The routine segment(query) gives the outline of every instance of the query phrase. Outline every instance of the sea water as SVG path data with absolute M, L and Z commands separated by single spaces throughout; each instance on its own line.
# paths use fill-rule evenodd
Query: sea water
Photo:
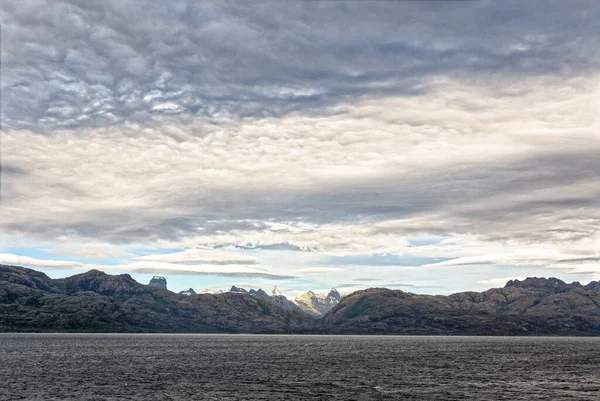
M 340 336 L 286 335 L 186 335 L 48 334 L 0 334 L 0 400 L 329 400 L 600 400 L 600 339 L 589 338 Z

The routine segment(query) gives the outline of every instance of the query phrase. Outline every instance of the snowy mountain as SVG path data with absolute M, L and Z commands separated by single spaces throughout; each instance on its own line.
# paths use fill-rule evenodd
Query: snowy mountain
M 229 292 L 235 293 L 239 293 L 246 294 L 262 299 L 266 300 L 287 310 L 303 311 L 300 307 L 293 302 L 287 299 L 280 291 L 276 286 L 271 292 L 271 295 L 267 294 L 264 290 L 260 289 L 257 290 L 253 289 L 247 290 L 243 288 L 232 286 Z
M 232 286 L 229 292 L 246 294 L 266 300 L 285 309 L 298 311 L 299 310 L 316 317 L 321 317 L 341 301 L 341 294 L 333 287 L 330 292 L 326 294 L 317 293 L 310 291 L 302 295 L 297 297 L 292 301 L 286 298 L 277 287 L 274 287 L 269 296 L 262 288 L 257 290 L 253 289 L 247 290 L 243 288 Z
M 309 291 L 304 294 L 299 296 L 294 299 L 294 303 L 307 313 L 317 316 L 322 316 L 324 315 L 341 301 L 341 294 L 333 287 L 328 294 L 316 293 L 312 291 Z
M 197 293 L 191 288 L 187 289 L 189 290 L 183 291 L 181 291 L 177 294 L 184 295 L 197 295 Z

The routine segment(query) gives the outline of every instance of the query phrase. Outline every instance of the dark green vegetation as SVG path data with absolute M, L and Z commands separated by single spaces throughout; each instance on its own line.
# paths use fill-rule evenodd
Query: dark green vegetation
M 37 271 L 20 267 L 0 265 L 0 331 L 149 332 L 155 332 L 312 333 L 411 334 L 476 335 L 600 335 L 600 282 L 592 282 L 584 287 L 578 283 L 568 284 L 558 279 L 530 278 L 523 281 L 511 281 L 503 288 L 481 292 L 467 292 L 444 296 L 421 295 L 395 290 L 376 288 L 356 292 L 347 296 L 318 322 L 303 312 L 285 308 L 261 297 L 240 293 L 186 295 L 173 293 L 165 289 L 140 284 L 126 274 L 112 276 L 96 270 L 63 279 L 54 280 Z
M 176 294 L 165 289 L 140 284 L 128 275 L 111 275 L 95 270 L 63 279 L 53 280 L 41 272 L 21 267 L 0 265 L 0 331 L 57 331 L 90 332 L 226 332 L 239 333 L 284 332 L 311 328 L 315 321 L 305 314 L 280 308 L 267 301 L 247 295 L 227 293 L 216 295 L 208 294 L 188 296 Z
M 467 292 L 443 296 L 422 295 L 380 288 L 375 288 L 356 292 L 344 298 L 341 303 L 326 315 L 320 323 L 321 331 L 334 333 L 460 335 L 600 335 L 600 282 L 592 282 L 585 286 L 578 283 L 568 284 L 555 278 L 529 278 L 523 281 L 513 280 L 508 282 L 504 288 L 491 289 L 481 293 Z

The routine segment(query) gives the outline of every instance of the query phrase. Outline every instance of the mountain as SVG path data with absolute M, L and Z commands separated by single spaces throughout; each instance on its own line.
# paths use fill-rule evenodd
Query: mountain
M 148 285 L 151 286 L 157 287 L 158 288 L 167 289 L 167 281 L 165 277 L 159 276 L 154 276 L 150 281 Z
M 334 288 L 332 288 L 326 297 L 325 302 L 326 306 L 330 306 L 329 310 L 339 303 L 341 301 L 342 297 L 338 290 Z
M 193 295 L 197 295 L 197 293 L 192 289 L 194 288 L 189 288 L 189 289 L 185 291 L 181 291 L 177 294 L 184 295 L 189 295 L 187 296 Z
M 311 316 L 319 318 L 323 316 L 336 305 L 341 301 L 341 294 L 334 288 L 327 294 L 317 294 L 311 291 L 297 297 L 292 301 L 288 300 L 280 291 L 276 286 L 272 291 L 270 295 L 261 289 L 257 290 L 252 289 L 248 290 L 233 285 L 230 290 L 231 293 L 242 293 L 251 295 L 268 301 L 288 310 L 292 310 L 301 311 Z
M 288 300 L 276 287 L 272 290 L 271 295 L 267 294 L 264 290 L 260 289 L 257 290 L 251 289 L 248 292 L 246 289 L 234 286 L 232 286 L 230 290 L 231 293 L 241 293 L 246 294 L 262 299 L 280 307 L 281 308 L 286 310 L 290 310 L 299 312 L 304 313 L 303 309 L 302 309 L 297 305 L 293 302 Z
M 284 332 L 306 330 L 314 326 L 315 321 L 301 312 L 284 309 L 262 299 L 245 294 L 225 293 L 217 295 L 205 294 L 191 296 L 176 294 L 165 289 L 138 283 L 129 274 L 111 275 L 95 270 L 62 279 L 52 279 L 38 271 L 16 266 L 0 265 L 0 331 L 68 331 L 91 332 L 228 332 L 235 333 Z
M 242 293 L 246 294 L 249 292 L 243 288 L 237 287 L 235 285 L 233 286 L 232 286 L 229 292 L 234 293 Z
M 324 315 L 340 302 L 342 297 L 338 291 L 333 287 L 327 295 L 323 294 L 317 294 L 312 291 L 309 291 L 302 295 L 295 298 L 294 301 L 300 308 L 311 315 L 320 317 Z
M 594 282 L 584 286 L 577 282 L 569 284 L 555 278 L 529 278 L 523 281 L 511 280 L 502 288 L 491 289 L 483 292 L 466 292 L 443 296 L 422 295 L 381 288 L 375 288 L 355 292 L 346 297 L 320 321 L 320 331 L 330 333 L 418 334 L 499 335 L 600 335 L 600 283 Z
M 318 323 L 293 303 L 295 309 L 287 309 L 277 304 L 280 297 L 292 303 L 274 290 L 270 295 L 261 290 L 246 290 L 238 288 L 234 291 L 220 294 L 186 295 L 139 283 L 127 274 L 111 275 L 95 270 L 62 279 L 52 279 L 40 272 L 22 267 L 0 265 L 0 331 L 105 332 L 162 332 L 277 333 L 295 332 L 316 333 L 486 335 L 600 335 L 600 282 L 592 282 L 584 286 L 576 282 L 568 284 L 556 278 L 532 278 L 510 281 L 503 287 L 480 292 L 464 292 L 446 296 L 417 294 L 381 288 L 374 288 L 355 292 L 343 298 L 333 288 L 328 295 L 317 295 L 310 291 L 299 299 L 321 314 L 324 307 L 336 303 Z

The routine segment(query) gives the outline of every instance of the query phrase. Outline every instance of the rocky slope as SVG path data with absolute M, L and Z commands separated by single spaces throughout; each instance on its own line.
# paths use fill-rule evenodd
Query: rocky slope
M 283 309 L 272 300 L 282 296 L 276 291 L 270 295 L 260 290 L 240 290 L 219 294 L 176 294 L 164 289 L 138 283 L 128 275 L 111 275 L 95 270 L 63 279 L 54 280 L 40 272 L 20 267 L 0 265 L 0 331 L 153 332 L 232 332 L 237 333 L 286 332 L 401 334 L 488 335 L 600 335 L 600 282 L 592 282 L 584 286 L 578 283 L 568 284 L 558 279 L 530 278 L 523 281 L 509 281 L 505 287 L 481 292 L 467 292 L 444 296 L 414 294 L 401 291 L 376 288 L 356 292 L 344 298 L 328 312 L 319 323 L 299 310 Z M 317 303 L 335 303 L 339 296 L 333 290 L 326 297 L 317 297 Z
M 323 316 L 341 301 L 342 298 L 339 292 L 333 287 L 328 294 L 317 294 L 312 291 L 310 291 L 294 299 L 295 304 L 299 306 L 303 310 L 311 315 L 319 317 Z
M 395 290 L 376 288 L 356 292 L 346 297 L 324 317 L 320 324 L 321 331 L 331 333 L 427 334 L 492 335 L 600 335 L 600 284 L 596 281 L 584 286 L 576 282 L 569 284 L 555 278 L 529 278 L 523 281 L 509 281 L 504 288 L 491 289 L 481 293 L 467 292 L 444 296 L 421 295 Z
M 164 289 L 140 284 L 128 275 L 111 275 L 95 270 L 63 279 L 54 280 L 35 270 L 14 266 L 0 265 L 0 331 L 74 331 L 97 332 L 234 332 L 238 333 L 263 332 L 284 332 L 310 329 L 314 324 L 314 320 L 302 313 L 283 309 L 262 299 L 244 294 L 226 293 L 222 294 L 180 295 Z

